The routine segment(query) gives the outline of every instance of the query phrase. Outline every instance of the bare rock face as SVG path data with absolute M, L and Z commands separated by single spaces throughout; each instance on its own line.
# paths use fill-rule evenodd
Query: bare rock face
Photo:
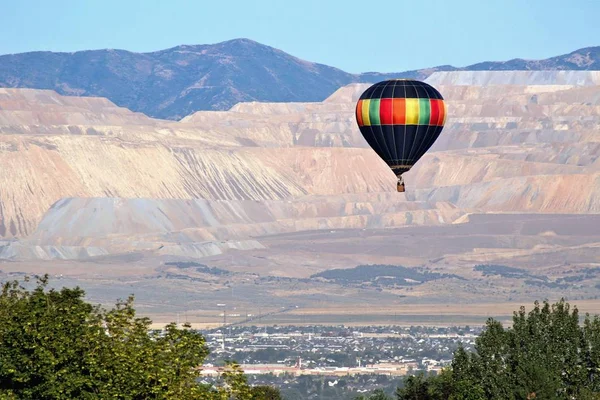
M 54 204 L 28 240 L 40 246 L 51 245 L 58 242 L 65 247 L 90 246 L 124 252 L 131 238 L 136 237 L 135 249 L 152 251 L 170 243 L 179 245 L 207 242 L 221 242 L 236 238 L 258 237 L 273 234 L 326 229 L 342 229 L 372 227 L 402 227 L 409 221 L 418 224 L 436 225 L 453 221 L 464 213 L 450 204 L 432 204 L 421 202 L 394 202 L 394 193 L 377 195 L 311 196 L 303 199 L 254 201 L 250 200 L 162 199 L 79 198 L 63 199 Z
M 391 191 L 389 174 L 380 159 L 368 148 L 342 147 L 344 138 L 352 133 L 350 121 L 343 117 L 341 124 L 337 106 L 323 118 L 307 116 L 304 110 L 296 105 L 271 109 L 261 113 L 247 105 L 239 104 L 240 111 L 198 113 L 180 123 L 152 119 L 116 106 L 105 99 L 65 97 L 50 91 L 22 89 L 0 89 L 0 223 L 0 237 L 24 237 L 34 232 L 44 213 L 61 198 L 87 197 L 166 199 L 249 200 L 260 201 L 290 199 L 311 194 L 316 195 Z M 331 132 L 317 132 L 324 124 L 331 124 Z M 323 143 L 338 147 L 314 148 Z M 309 148 L 296 143 L 304 141 Z M 319 104 L 308 105 L 318 110 Z
M 435 73 L 430 80 L 444 83 L 437 88 L 448 98 L 449 118 L 444 132 L 430 151 L 407 176 L 407 180 L 414 183 L 416 199 L 454 202 L 460 208 L 505 212 L 515 211 L 557 213 L 597 213 L 600 209 L 600 163 L 600 86 L 594 86 L 600 76 L 597 72 L 567 71 L 546 72 L 515 72 L 513 76 L 501 72 Z M 521 85 L 451 86 L 446 83 L 459 81 L 478 84 L 489 82 L 492 78 L 500 82 L 505 78 L 510 82 L 518 81 L 533 82 L 535 85 Z
M 427 78 L 428 83 L 435 86 L 448 85 L 470 85 L 468 86 L 511 85 L 529 86 L 536 85 L 578 85 L 594 86 L 600 84 L 600 71 L 577 71 L 573 70 L 569 71 L 559 70 L 526 70 L 520 71 L 507 70 L 503 71 L 442 71 L 436 72 Z
M 368 146 L 356 126 L 354 111 L 356 100 L 369 85 L 356 83 L 342 88 L 321 103 L 239 103 L 228 111 L 200 111 L 177 122 L 152 119 L 119 107 L 105 99 L 61 96 L 51 91 L 23 89 L 0 89 L 0 238 L 11 239 L 0 246 L 0 258 L 53 258 L 74 259 L 134 251 L 198 257 L 233 249 L 261 249 L 260 236 L 309 230 L 378 228 L 454 223 L 472 212 L 600 213 L 600 76 L 595 72 L 584 71 L 435 72 L 428 79 L 447 99 L 449 116 L 444 131 L 434 146 L 406 176 L 407 194 L 395 193 L 395 176 Z

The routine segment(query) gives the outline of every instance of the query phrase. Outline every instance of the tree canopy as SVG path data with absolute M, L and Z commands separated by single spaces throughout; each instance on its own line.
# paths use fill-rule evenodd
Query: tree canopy
M 180 399 L 227 400 L 279 399 L 279 392 L 275 388 L 249 386 L 245 376 L 237 364 L 231 362 L 222 377 L 225 384 L 219 387 L 198 384 L 200 367 L 209 352 L 203 336 L 186 326 L 182 329 L 171 323 L 161 332 L 150 331 L 151 319 L 137 317 L 133 305 L 133 297 L 117 302 L 115 307 L 107 311 L 84 301 L 84 291 L 79 288 L 48 289 L 48 276 L 37 278 L 35 288 L 28 290 L 22 282 L 14 281 L 3 284 L 0 296 L 0 399 L 37 399 Z
M 497 321 L 489 318 L 483 333 L 477 338 L 474 352 L 468 352 L 461 346 L 455 353 L 451 366 L 438 375 L 426 378 L 422 375 L 407 377 L 404 387 L 397 390 L 397 400 L 459 400 L 502 399 L 510 400 L 525 399 L 600 399 L 600 318 L 587 315 L 581 325 L 577 307 L 572 308 L 564 299 L 554 304 L 535 302 L 534 307 L 528 314 L 523 306 L 514 314 L 512 327 L 506 329 Z

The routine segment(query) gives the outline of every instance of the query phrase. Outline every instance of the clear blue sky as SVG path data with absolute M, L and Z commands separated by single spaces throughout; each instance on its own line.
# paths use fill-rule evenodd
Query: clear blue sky
M 600 0 L 448 0 L 345 0 L 194 0 L 0 0 L 0 54 L 15 53 L 39 50 L 64 51 L 111 48 L 142 52 L 158 50 L 182 44 L 204 44 L 244 37 L 278 48 L 301 58 L 334 66 L 350 72 L 380 71 L 385 72 L 400 71 L 444 64 L 463 66 L 481 61 L 504 60 L 517 57 L 535 59 L 563 54 L 582 47 L 600 45 Z

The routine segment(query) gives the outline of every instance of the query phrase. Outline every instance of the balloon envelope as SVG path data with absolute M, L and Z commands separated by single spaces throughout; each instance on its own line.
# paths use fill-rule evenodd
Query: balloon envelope
M 360 130 L 365 139 L 372 148 L 387 164 L 399 179 L 398 184 L 398 191 L 404 191 L 404 186 L 401 175 L 409 170 L 426 152 L 433 144 L 442 131 L 446 118 L 446 105 L 440 93 L 434 88 L 426 83 L 420 81 L 404 79 L 394 79 L 377 83 L 368 88 L 361 96 L 357 103 L 356 110 L 356 119 Z

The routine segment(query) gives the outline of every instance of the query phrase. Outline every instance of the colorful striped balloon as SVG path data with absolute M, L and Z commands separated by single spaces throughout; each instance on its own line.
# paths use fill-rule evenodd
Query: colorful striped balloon
M 405 79 L 395 79 L 377 83 L 368 88 L 361 96 L 356 107 L 356 118 L 360 131 L 368 143 L 374 150 L 388 165 L 398 178 L 397 191 L 404 191 L 404 184 L 401 175 L 409 170 L 426 152 L 433 144 L 442 131 L 446 118 L 446 106 L 441 94 L 433 87 L 423 82 Z

